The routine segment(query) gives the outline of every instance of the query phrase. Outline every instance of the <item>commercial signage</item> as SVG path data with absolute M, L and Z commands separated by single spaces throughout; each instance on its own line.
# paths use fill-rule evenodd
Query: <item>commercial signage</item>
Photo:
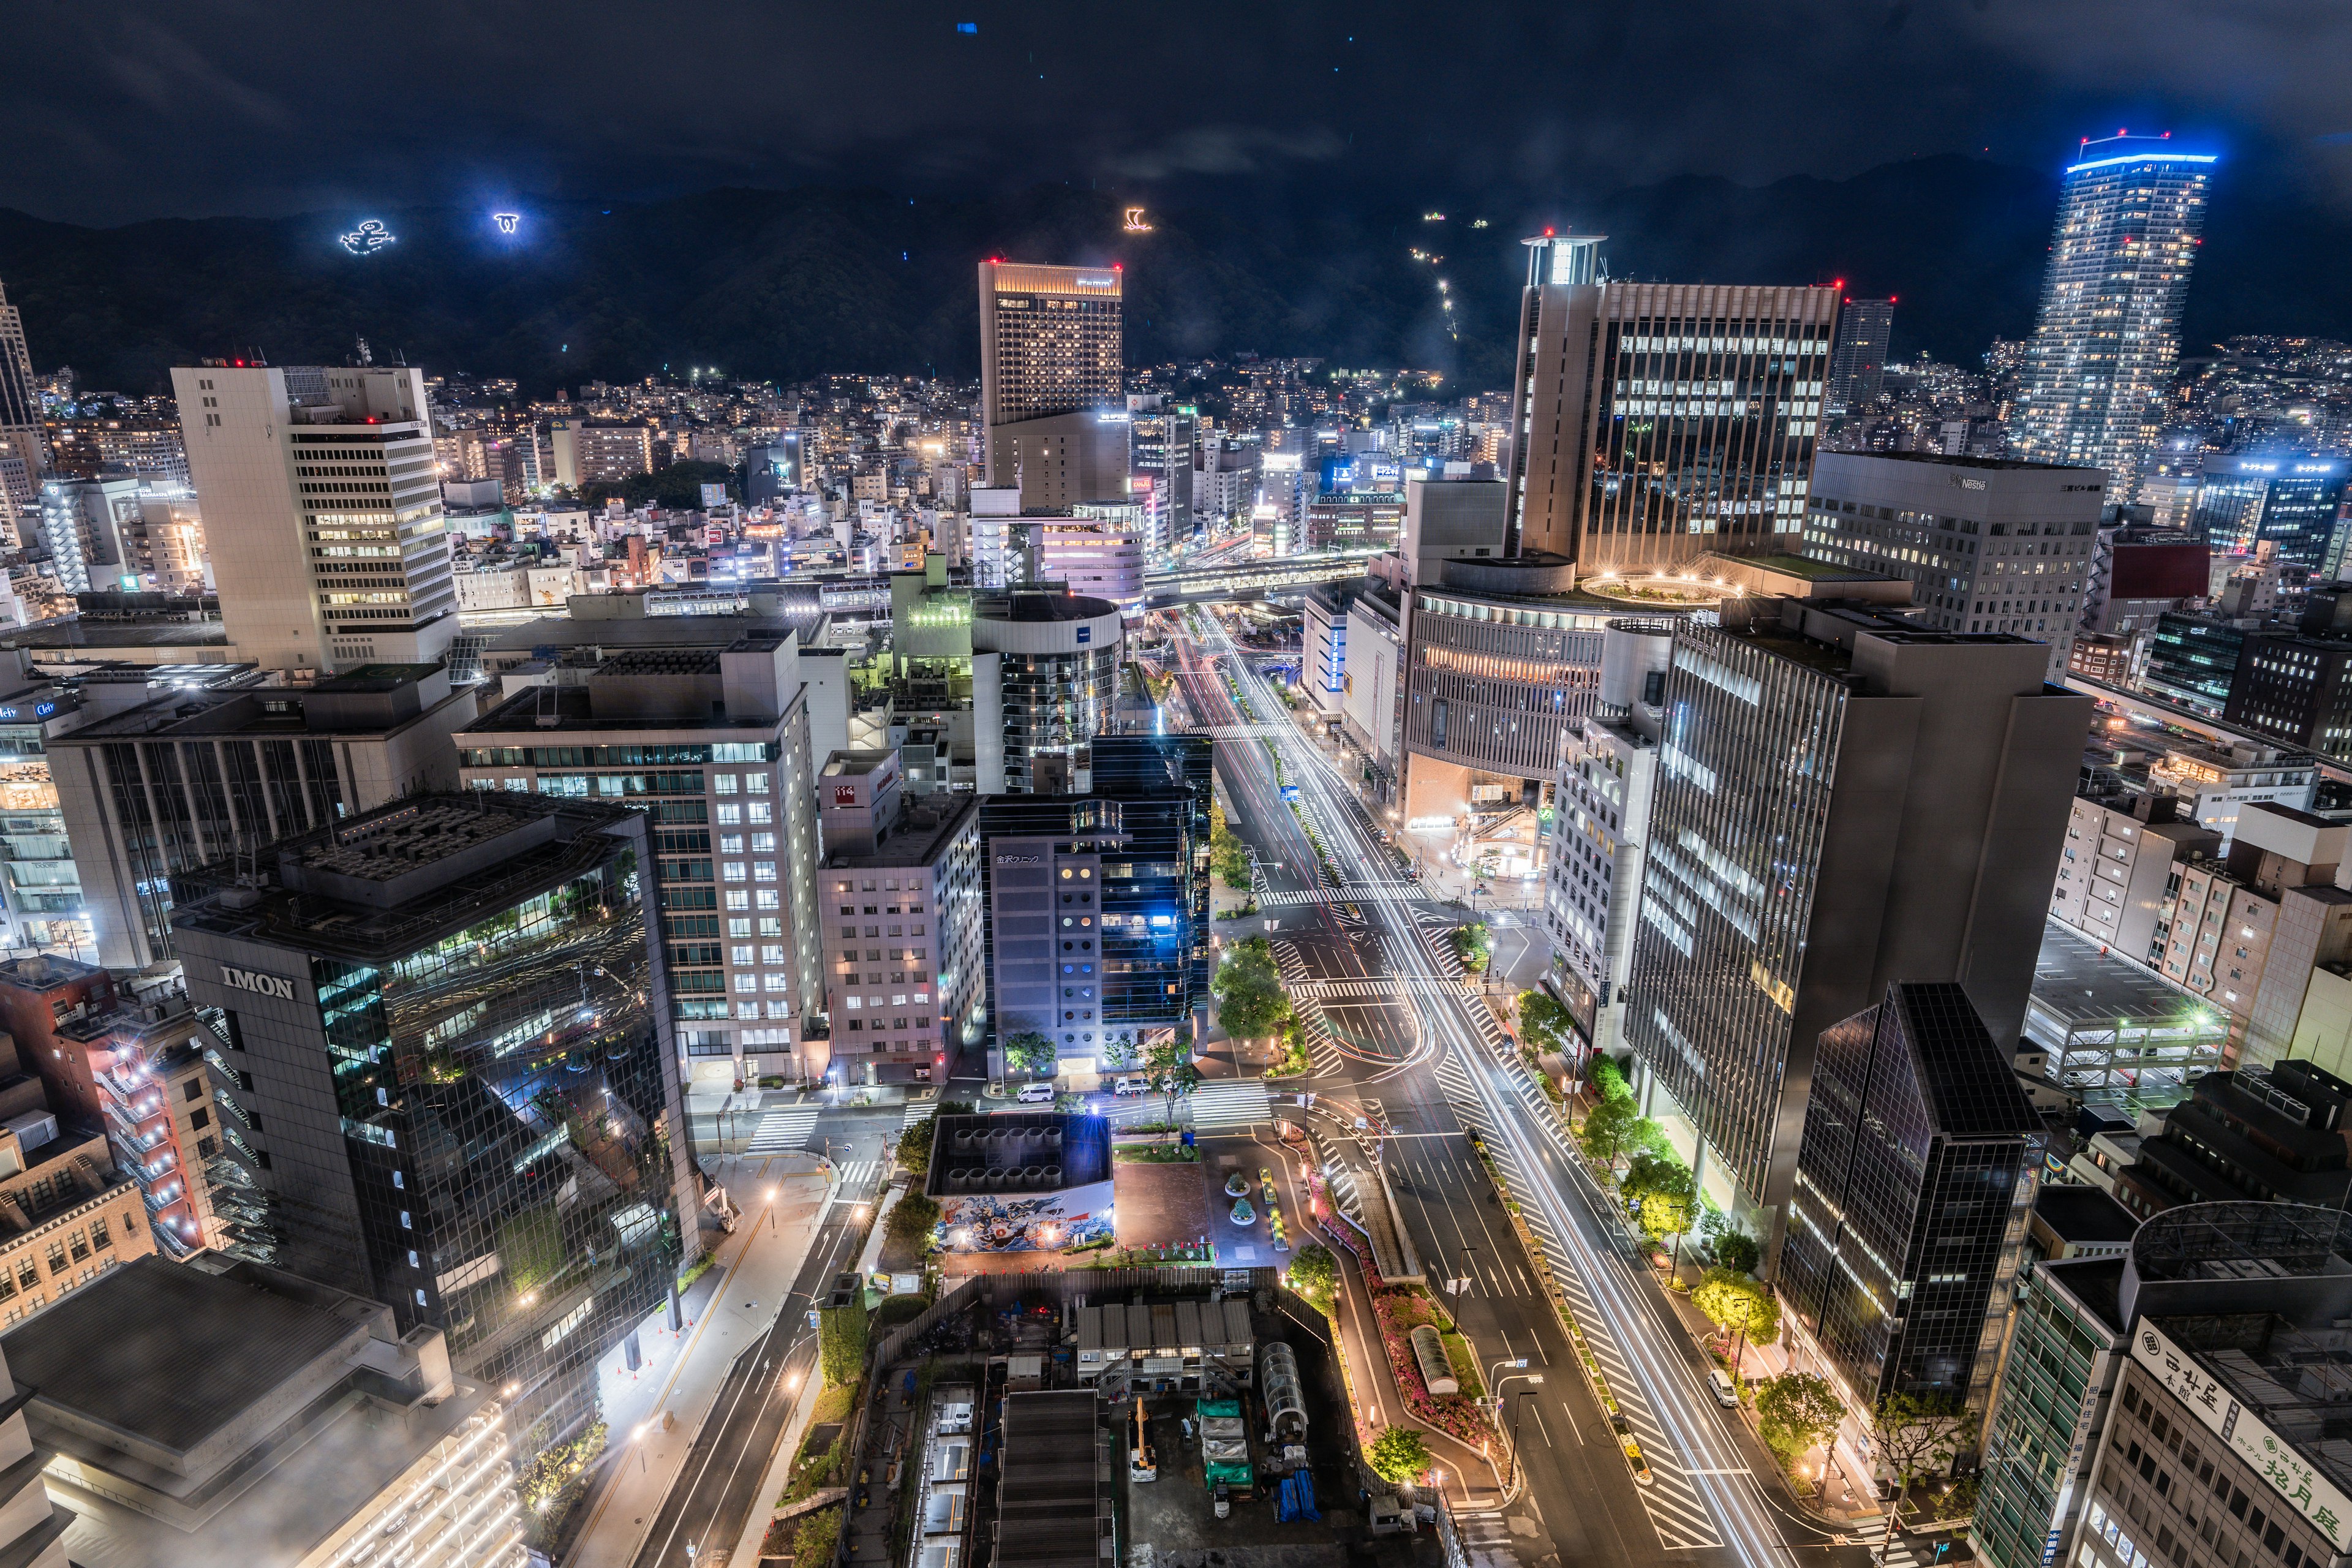
M 856 792 L 854 785 L 837 784 L 834 788 L 834 804 L 837 806 L 853 806 L 856 805 Z
M 249 970 L 221 964 L 220 971 L 222 983 L 229 987 L 278 999 L 290 1001 L 295 999 L 295 985 L 292 980 Z
M 2209 1374 L 2155 1323 L 2144 1321 L 2133 1336 L 2133 1358 L 2242 1458 L 2255 1468 L 2273 1489 L 2326 1537 L 2338 1553 L 2352 1552 L 2352 1501 L 2335 1484 Z
M 1076 628 L 1076 641 L 1081 645 L 1090 643 L 1092 626 L 1081 626 Z

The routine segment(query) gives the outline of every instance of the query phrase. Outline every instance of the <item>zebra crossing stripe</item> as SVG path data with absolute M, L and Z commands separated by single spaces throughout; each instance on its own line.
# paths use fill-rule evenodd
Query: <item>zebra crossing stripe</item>
M 769 1111 L 764 1114 L 748 1146 L 750 1153 L 772 1153 L 798 1148 L 814 1130 L 818 1116 L 814 1108 L 800 1107 Z
M 1270 1100 L 1262 1079 L 1213 1081 L 1197 1087 L 1191 1096 L 1192 1117 L 1196 1129 L 1242 1127 L 1272 1119 Z
M 932 1119 L 936 1113 L 938 1101 L 935 1098 L 908 1102 L 902 1121 L 902 1130 L 910 1129 Z

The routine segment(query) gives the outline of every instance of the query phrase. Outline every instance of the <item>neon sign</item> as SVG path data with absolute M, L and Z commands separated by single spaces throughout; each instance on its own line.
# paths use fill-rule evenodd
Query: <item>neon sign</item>
M 520 220 L 520 214 L 509 212 L 499 212 L 491 215 L 492 220 L 501 234 L 512 235 L 517 232 Z
M 368 255 L 394 243 L 395 238 L 380 220 L 369 219 L 360 223 L 356 230 L 340 237 L 340 243 L 352 255 Z
M 1146 208 L 1139 206 L 1126 208 L 1123 228 L 1128 232 L 1137 233 L 1150 232 L 1154 226 L 1146 220 Z

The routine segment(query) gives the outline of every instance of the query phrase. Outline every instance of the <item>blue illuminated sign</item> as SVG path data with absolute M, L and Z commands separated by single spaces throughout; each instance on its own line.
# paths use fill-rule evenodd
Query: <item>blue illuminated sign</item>
M 501 234 L 513 236 L 518 230 L 520 220 L 520 214 L 509 212 L 499 212 L 491 215 L 492 220 Z
M 54 714 L 58 705 L 53 700 L 37 703 L 34 710 L 36 718 L 44 718 Z
M 2069 166 L 2064 173 L 2068 174 L 2126 163 L 2150 162 L 2180 163 L 2209 164 L 2218 162 L 2218 155 L 2162 153 L 2146 153 L 2093 160 Z
M 1076 628 L 1076 642 L 1083 645 L 1090 643 L 1091 637 L 1091 626 L 1082 626 Z

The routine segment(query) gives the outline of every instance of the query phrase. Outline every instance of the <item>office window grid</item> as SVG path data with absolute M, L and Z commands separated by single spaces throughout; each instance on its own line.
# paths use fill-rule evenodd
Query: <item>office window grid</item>
M 1680 626 L 1665 689 L 1665 722 L 1627 995 L 1627 1037 L 1749 1192 L 1763 1192 L 1774 1149 L 1780 1090 L 1790 1052 L 1794 994 L 1801 974 L 1844 713 L 1844 688 L 1832 678 L 1714 628 Z
M 2041 1568 L 2049 1547 L 2063 1551 L 2081 1507 L 2081 1497 L 2069 1479 L 2074 1446 L 2087 1414 L 2095 1418 L 2106 1392 L 2097 1382 L 2102 1359 L 2115 1350 L 2106 1331 L 2063 1292 L 2050 1287 L 2046 1274 L 2022 1298 L 1998 1400 L 1988 1422 L 1982 1487 L 1973 1531 L 1979 1552 L 1995 1568 Z

